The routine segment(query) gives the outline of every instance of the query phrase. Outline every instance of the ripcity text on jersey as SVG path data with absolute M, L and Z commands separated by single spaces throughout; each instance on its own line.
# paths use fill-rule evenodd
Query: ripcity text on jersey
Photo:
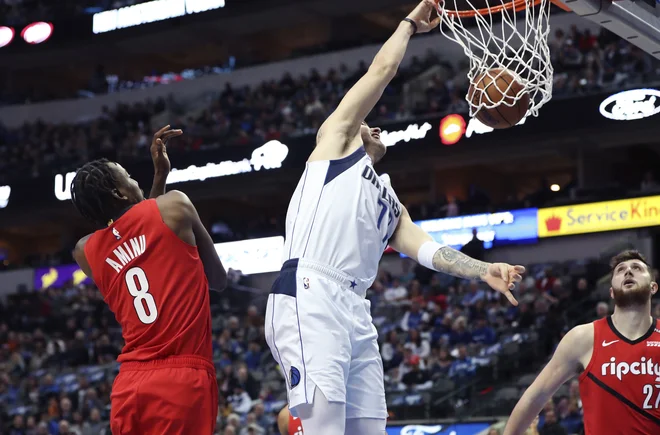
M 611 316 L 594 322 L 594 340 L 592 357 L 589 364 L 580 377 L 580 394 L 583 404 L 585 435 L 651 435 L 660 433 L 660 325 L 655 318 L 650 328 L 643 336 L 633 341 L 626 338 L 615 329 Z
M 197 248 L 182 241 L 163 221 L 155 199 L 149 199 L 136 204 L 107 228 L 96 231 L 85 244 L 85 254 L 92 271 L 94 280 L 121 327 L 125 345 L 117 361 L 146 361 L 174 356 L 197 356 L 212 361 L 211 319 L 208 283 Z
M 308 162 L 288 207 L 286 222 L 286 239 L 284 249 L 284 261 L 299 258 L 309 260 L 340 271 L 354 278 L 360 288 L 368 288 L 376 277 L 379 262 L 389 239 L 397 226 L 402 210 L 399 200 L 391 186 L 388 175 L 379 176 L 373 168 L 371 159 L 362 146 L 350 155 L 340 159 Z

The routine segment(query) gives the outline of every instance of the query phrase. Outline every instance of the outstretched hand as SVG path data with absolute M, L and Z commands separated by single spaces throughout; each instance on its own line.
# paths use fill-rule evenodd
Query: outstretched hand
M 512 305 L 516 306 L 519 304 L 511 292 L 515 287 L 515 283 L 520 282 L 522 278 L 521 274 L 525 273 L 525 267 L 517 265 L 515 267 L 505 263 L 493 263 L 489 265 L 486 275 L 483 279 L 491 288 L 505 295 Z
M 170 138 L 182 135 L 183 131 L 180 129 L 171 130 L 169 124 L 155 133 L 150 148 L 152 159 L 154 166 L 155 172 L 159 174 L 169 174 L 171 167 L 170 161 L 167 153 L 166 146 L 167 142 Z
M 417 24 L 417 33 L 426 33 L 436 28 L 440 23 L 440 17 L 438 16 L 432 19 L 432 15 L 436 14 L 438 0 L 423 0 L 407 17 L 411 19 Z

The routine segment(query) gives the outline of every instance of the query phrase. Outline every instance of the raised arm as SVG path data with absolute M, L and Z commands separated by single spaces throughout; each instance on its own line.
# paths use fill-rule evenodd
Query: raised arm
M 441 245 L 433 240 L 433 238 L 412 221 L 406 208 L 403 207 L 402 214 L 395 232 L 390 240 L 390 246 L 396 250 L 412 258 L 425 267 L 454 276 L 461 278 L 485 281 L 494 289 L 504 294 L 512 304 L 518 305 L 511 292 L 516 283 L 522 279 L 521 275 L 526 269 L 521 266 L 512 266 L 505 263 L 488 263 L 474 259 L 450 247 Z
M 187 196 L 179 191 L 171 191 L 156 200 L 163 220 L 174 232 L 180 238 L 187 243 L 197 246 L 200 258 L 203 264 L 206 276 L 211 290 L 222 291 L 227 285 L 227 275 L 215 248 L 211 237 L 203 225 L 195 207 Z
M 577 373 L 579 369 L 587 365 L 592 353 L 594 336 L 592 324 L 578 325 L 567 333 L 558 346 L 551 360 L 532 384 L 525 392 L 514 409 L 508 421 L 503 435 L 522 435 L 542 409 L 560 387 Z
M 433 0 L 423 0 L 399 25 L 394 33 L 382 47 L 375 57 L 368 71 L 346 94 L 336 109 L 324 123 L 319 130 L 317 137 L 317 149 L 328 158 L 334 158 L 342 154 L 348 145 L 357 134 L 362 123 L 381 97 L 386 87 L 395 76 L 406 50 L 411 36 L 415 33 L 425 33 L 436 27 L 439 23 L 439 18 L 430 20 L 436 4 Z
M 171 165 L 167 154 L 166 145 L 168 140 L 173 137 L 179 136 L 184 133 L 180 129 L 170 130 L 170 124 L 155 132 L 150 149 L 154 166 L 154 178 L 149 197 L 153 199 L 166 193 L 166 181 L 171 169 Z

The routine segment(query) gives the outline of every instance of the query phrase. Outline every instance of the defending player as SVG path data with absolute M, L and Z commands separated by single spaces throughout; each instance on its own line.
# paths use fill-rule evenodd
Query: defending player
M 333 114 L 327 119 L 318 132 L 317 143 L 289 205 L 286 222 L 285 263 L 269 297 L 266 315 L 266 338 L 272 353 L 284 373 L 291 413 L 301 418 L 305 433 L 317 435 L 359 434 L 364 435 L 382 434 L 385 430 L 387 414 L 383 380 L 383 368 L 366 292 L 376 277 L 379 261 L 387 244 L 430 268 L 464 278 L 483 280 L 515 302 L 510 292 L 524 268 L 478 261 L 437 243 L 412 221 L 391 187 L 387 176 L 378 176 L 372 165 L 384 156 L 386 148 L 380 140 L 380 129 L 371 129 L 363 122 L 397 72 L 411 35 L 430 31 L 438 25 L 439 21 L 430 19 L 435 6 L 431 0 L 425 0 L 404 20 L 376 56 L 368 71 L 345 96 Z
M 612 273 L 610 294 L 615 303 L 614 314 L 589 324 L 575 326 L 561 341 L 551 360 L 518 402 L 506 426 L 504 435 L 517 435 L 522 433 L 560 386 L 575 375 L 580 370 L 584 370 L 579 377 L 586 435 L 660 434 L 660 331 L 658 321 L 651 316 L 651 297 L 658 291 L 658 285 L 653 280 L 649 266 L 643 256 L 636 251 L 624 251 L 611 260 Z
M 73 255 L 83 271 L 94 280 L 121 327 L 125 345 L 118 359 L 121 365 L 111 393 L 111 428 L 113 435 L 182 434 L 214 434 L 217 409 L 217 388 L 215 367 L 212 362 L 212 347 L 209 287 L 222 291 L 226 284 L 226 274 L 213 245 L 212 239 L 202 224 L 195 208 L 186 195 L 178 191 L 164 192 L 170 165 L 165 146 L 168 139 L 182 133 L 167 126 L 156 133 L 151 148 L 155 169 L 154 184 L 150 199 L 145 200 L 137 182 L 118 164 L 103 160 L 91 161 L 78 170 L 71 186 L 72 201 L 82 215 L 103 228 L 79 240 Z

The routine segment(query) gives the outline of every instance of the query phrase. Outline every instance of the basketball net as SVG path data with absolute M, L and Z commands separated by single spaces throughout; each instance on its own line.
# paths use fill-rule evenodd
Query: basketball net
M 510 91 L 511 83 L 506 93 L 512 97 L 493 102 L 484 87 L 474 86 L 476 94 L 465 98 L 470 107 L 470 116 L 474 117 L 481 108 L 492 108 L 503 104 L 513 107 L 526 92 L 531 97 L 527 115 L 537 116 L 539 109 L 552 97 L 553 71 L 548 44 L 550 5 L 550 0 L 490 0 L 486 9 L 477 9 L 470 0 L 465 0 L 471 9 L 460 11 L 448 9 L 447 0 L 436 8 L 442 20 L 440 28 L 442 34 L 462 47 L 470 62 L 468 77 L 471 83 L 475 83 L 477 77 L 484 77 L 489 70 L 497 68 L 508 70 L 524 88 L 515 96 Z M 501 19 L 499 24 L 492 19 L 501 14 Z M 493 73 L 487 75 L 495 81 Z M 448 0 L 453 4 L 457 0 Z M 467 29 L 466 25 L 474 26 Z

